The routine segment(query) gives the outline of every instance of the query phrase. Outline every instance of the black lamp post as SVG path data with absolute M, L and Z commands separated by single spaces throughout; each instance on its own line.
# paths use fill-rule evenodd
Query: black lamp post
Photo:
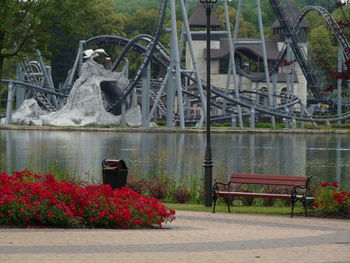
M 211 95 L 210 84 L 210 74 L 211 76 L 210 67 L 210 25 L 211 9 L 218 0 L 200 0 L 200 3 L 203 4 L 206 9 L 206 14 L 207 20 L 206 27 L 207 37 L 206 35 L 207 44 L 206 42 L 207 48 L 207 83 L 206 87 L 207 93 L 206 118 L 206 147 L 204 164 L 203 164 L 205 172 L 204 184 L 205 198 L 205 207 L 212 207 L 212 171 L 213 165 L 211 148 L 210 133 L 210 99 Z

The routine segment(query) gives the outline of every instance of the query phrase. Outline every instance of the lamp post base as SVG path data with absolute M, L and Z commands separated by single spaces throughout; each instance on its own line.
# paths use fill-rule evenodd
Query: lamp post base
M 205 158 L 204 163 L 203 165 L 205 174 L 204 183 L 205 198 L 204 203 L 205 207 L 211 207 L 212 205 L 213 196 L 212 195 L 212 182 L 213 178 L 212 174 L 213 166 L 214 166 L 211 158 Z

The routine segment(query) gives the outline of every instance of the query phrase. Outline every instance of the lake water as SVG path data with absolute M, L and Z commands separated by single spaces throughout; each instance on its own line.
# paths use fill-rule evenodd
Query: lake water
M 165 173 L 179 180 L 203 176 L 202 168 L 204 156 L 206 139 L 204 134 L 135 133 L 115 132 L 46 131 L 10 130 L 0 130 L 0 167 L 2 171 L 21 170 L 27 168 L 36 171 L 46 172 L 54 166 L 68 169 L 85 180 L 101 181 L 101 161 L 106 158 L 122 159 L 126 161 L 130 175 L 140 175 Z M 310 175 L 323 181 L 339 181 L 343 184 L 350 185 L 350 135 L 301 135 L 285 134 L 281 135 L 271 134 L 212 134 L 212 146 L 214 166 L 213 172 L 215 177 L 227 176 L 234 172 L 297 175 L 301 176 Z

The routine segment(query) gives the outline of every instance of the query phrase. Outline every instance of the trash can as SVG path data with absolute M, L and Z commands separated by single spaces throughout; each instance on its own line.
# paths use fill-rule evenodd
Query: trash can
M 109 184 L 112 188 L 113 189 L 119 188 L 119 189 L 125 186 L 127 181 L 128 169 L 124 161 L 122 160 L 108 159 L 104 159 L 102 162 L 102 168 L 103 184 Z

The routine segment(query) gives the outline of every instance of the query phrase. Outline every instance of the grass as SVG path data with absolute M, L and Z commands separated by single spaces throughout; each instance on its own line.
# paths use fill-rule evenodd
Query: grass
M 292 212 L 290 207 L 277 207 L 271 206 L 273 207 L 251 206 L 231 206 L 231 212 L 236 213 L 244 213 L 259 214 L 282 215 L 288 215 Z M 168 209 L 180 210 L 189 211 L 212 212 L 212 207 L 206 207 L 201 204 L 188 204 L 168 203 L 164 203 Z M 216 212 L 227 212 L 227 205 L 217 205 L 216 208 Z M 300 207 L 296 207 L 294 211 L 296 215 L 297 213 L 303 213 L 303 209 Z

